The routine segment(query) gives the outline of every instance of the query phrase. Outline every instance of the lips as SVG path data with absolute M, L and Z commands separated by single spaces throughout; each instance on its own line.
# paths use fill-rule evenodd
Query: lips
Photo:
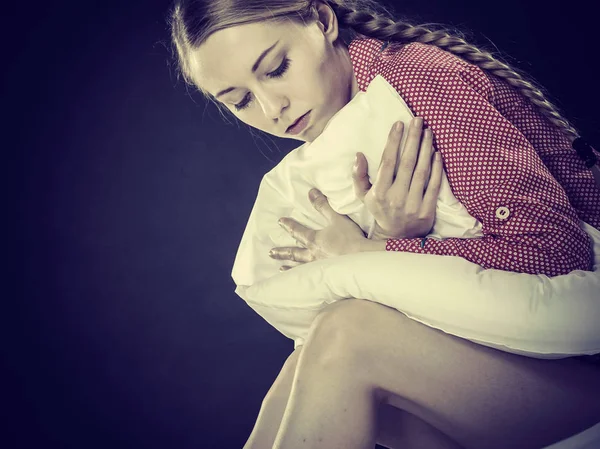
M 306 113 L 302 116 L 301 116 L 288 127 L 286 131 L 287 132 L 299 122 L 308 112 Z

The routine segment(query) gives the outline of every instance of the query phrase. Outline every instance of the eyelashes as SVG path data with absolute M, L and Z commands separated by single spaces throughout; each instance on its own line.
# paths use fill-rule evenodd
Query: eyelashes
M 275 71 L 268 74 L 269 78 L 278 78 L 283 76 L 289 68 L 291 60 L 286 57 L 283 60 L 281 65 Z M 247 108 L 252 101 L 248 100 L 249 92 L 240 103 L 233 105 L 237 111 L 240 111 Z

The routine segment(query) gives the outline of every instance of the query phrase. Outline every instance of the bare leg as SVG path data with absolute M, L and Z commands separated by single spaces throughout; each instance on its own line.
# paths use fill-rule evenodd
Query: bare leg
M 392 449 L 462 449 L 455 442 L 423 420 L 388 404 L 380 404 L 378 412 L 376 438 L 377 444 Z M 288 358 L 284 364 L 280 373 L 263 401 L 256 423 L 250 436 L 243 449 L 268 449 L 272 448 L 283 417 L 290 394 L 292 383 L 298 360 L 302 347 L 298 347 Z
M 319 315 L 320 323 L 310 334 L 298 362 L 288 404 L 273 449 L 345 448 L 373 448 L 375 441 L 377 404 L 388 402 L 421 418 L 466 448 L 506 449 L 538 449 L 582 431 L 600 421 L 600 385 L 597 381 L 600 371 L 597 367 L 572 360 L 539 360 L 506 353 L 478 345 L 431 328 L 409 319 L 397 311 L 373 302 L 358 300 L 343 300 L 328 306 L 329 313 Z
M 284 364 L 277 378 L 264 399 L 260 409 L 256 423 L 250 436 L 243 449 L 271 449 L 277 433 L 287 404 L 296 367 L 298 358 L 303 347 L 299 347 L 290 355 Z
M 380 404 L 378 409 L 376 443 L 389 449 L 462 449 L 462 447 L 440 431 L 425 421 L 418 417 L 405 411 L 388 404 Z

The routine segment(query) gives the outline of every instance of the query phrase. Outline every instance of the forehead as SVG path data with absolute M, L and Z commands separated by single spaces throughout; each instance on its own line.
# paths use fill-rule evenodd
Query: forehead
M 214 95 L 221 90 L 228 87 L 238 85 L 235 80 L 246 80 L 252 76 L 251 69 L 258 56 L 267 48 L 273 45 L 276 41 L 280 40 L 278 47 L 294 38 L 293 33 L 297 33 L 297 27 L 291 23 L 260 22 L 236 26 L 218 31 L 211 35 L 201 46 L 190 53 L 190 67 L 195 81 L 205 90 Z

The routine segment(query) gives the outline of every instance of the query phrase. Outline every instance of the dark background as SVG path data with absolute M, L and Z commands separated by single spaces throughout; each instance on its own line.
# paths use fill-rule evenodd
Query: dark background
M 166 46 L 169 38 L 166 20 L 169 1 L 132 0 L 98 2 L 20 2 L 17 8 L 5 5 L 2 82 L 5 177 L 10 183 L 6 204 L 17 203 L 15 232 L 5 232 L 6 294 L 2 301 L 2 438 L 9 438 L 5 448 L 241 448 L 249 436 L 263 398 L 293 347 L 293 342 L 278 333 L 237 296 L 229 273 L 262 176 L 301 142 L 271 138 L 238 123 L 226 123 L 215 108 L 177 82 Z M 482 5 L 481 0 L 430 0 L 426 2 L 390 2 L 398 11 L 422 22 L 437 22 L 475 30 L 478 45 L 492 42 L 547 88 L 571 121 L 598 148 L 600 143 L 597 74 L 592 68 L 599 55 L 592 1 L 571 0 L 554 7 L 550 3 L 509 0 Z

